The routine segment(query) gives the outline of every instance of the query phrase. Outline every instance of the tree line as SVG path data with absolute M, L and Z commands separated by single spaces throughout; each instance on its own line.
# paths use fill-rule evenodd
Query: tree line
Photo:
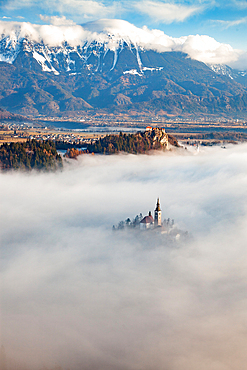
M 54 142 L 49 140 L 43 141 L 32 139 L 25 142 L 7 143 L 3 143 L 0 149 L 0 168 L 3 170 L 17 169 L 28 170 L 36 169 L 37 170 L 55 170 L 63 167 L 61 156 L 57 153 L 56 148 Z
M 146 132 L 140 132 L 133 134 L 128 134 L 120 132 L 120 135 L 111 134 L 99 139 L 99 140 L 94 143 L 87 146 L 88 151 L 91 153 L 112 154 L 120 152 L 124 152 L 134 154 L 142 154 L 146 153 L 151 150 L 159 150 L 164 149 L 164 145 L 158 140 L 154 140 L 155 136 L 155 132 L 154 131 L 150 133 L 145 131 Z

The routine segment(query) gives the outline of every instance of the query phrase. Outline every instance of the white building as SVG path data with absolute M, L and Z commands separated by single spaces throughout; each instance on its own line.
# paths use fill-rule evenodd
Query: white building
M 160 206 L 159 198 L 158 197 L 156 207 L 154 211 L 154 220 L 150 211 L 149 214 L 149 215 L 144 217 L 141 221 L 140 224 L 140 229 L 142 230 L 157 227 L 162 226 L 162 214 Z
M 149 215 L 144 217 L 140 222 L 140 229 L 142 230 L 146 229 L 153 228 L 154 224 L 154 220 L 151 214 L 151 212 L 149 212 Z

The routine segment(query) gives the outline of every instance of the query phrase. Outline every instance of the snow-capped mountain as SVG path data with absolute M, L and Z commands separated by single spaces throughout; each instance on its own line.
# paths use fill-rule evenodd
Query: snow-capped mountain
M 211 64 L 213 65 L 209 65 L 209 66 L 212 70 L 218 74 L 229 77 L 231 79 L 243 84 L 247 86 L 247 71 L 243 70 L 241 71 L 234 69 L 233 69 L 226 65 L 218 64 Z
M 178 51 L 186 53 L 191 58 L 213 66 L 234 61 L 238 56 L 238 51 L 234 50 L 230 45 L 222 44 L 208 36 L 192 36 L 173 38 L 158 30 L 150 30 L 145 27 L 139 28 L 123 20 L 100 20 L 80 25 L 63 26 L 41 25 L 34 25 L 23 22 L 0 22 L 0 31 L 2 36 L 0 40 L 0 61 L 12 63 L 17 59 L 19 54 L 24 52 L 41 66 L 43 71 L 58 74 L 63 72 L 70 73 L 80 73 L 82 65 L 92 72 L 113 71 L 123 50 L 127 48 L 132 54 L 131 59 L 135 58 L 137 71 L 142 74 L 149 68 L 160 68 L 162 65 L 144 65 L 140 53 L 144 51 L 154 51 L 160 53 L 171 51 Z
M 103 20 L 80 25 L 63 26 L 33 25 L 28 23 L 0 22 L 0 106 L 13 113 L 35 115 L 39 114 L 62 115 L 64 111 L 78 114 L 89 109 L 102 109 L 119 112 L 126 109 L 135 111 L 158 112 L 165 115 L 198 114 L 230 114 L 241 110 L 245 113 L 247 105 L 247 75 L 226 66 L 228 61 L 233 61 L 238 57 L 238 53 L 228 45 L 221 44 L 207 36 L 190 36 L 178 38 L 172 38 L 157 30 L 140 29 L 124 21 L 114 20 Z
M 21 53 L 26 53 L 30 60 L 32 57 L 41 67 L 43 71 L 58 74 L 63 72 L 76 73 L 80 73 L 81 68 L 85 67 L 91 72 L 99 72 L 104 70 L 111 71 L 115 68 L 120 54 L 125 47 L 131 52 L 137 62 L 137 69 L 142 72 L 142 63 L 139 54 L 139 50 L 143 49 L 141 39 L 145 39 L 145 31 L 139 29 L 125 21 L 103 21 L 93 22 L 80 26 L 66 28 L 49 26 L 36 26 L 29 27 L 26 23 L 14 24 L 9 29 L 9 24 L 5 23 L 6 28 L 2 31 L 2 38 L 0 41 L 0 60 L 9 63 L 13 63 Z M 47 36 L 46 32 L 51 34 L 51 39 Z M 71 30 L 72 36 L 68 34 Z

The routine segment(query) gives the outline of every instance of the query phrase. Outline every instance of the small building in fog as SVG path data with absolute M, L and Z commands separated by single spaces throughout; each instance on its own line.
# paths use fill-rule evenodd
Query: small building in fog
M 142 230 L 146 229 L 153 228 L 154 224 L 154 220 L 152 216 L 151 211 L 150 211 L 148 216 L 145 216 L 140 222 L 140 229 Z
M 145 216 L 140 222 L 140 228 L 141 230 L 153 228 L 162 226 L 162 215 L 159 198 L 158 197 L 156 207 L 154 211 L 154 219 L 150 210 L 148 216 Z

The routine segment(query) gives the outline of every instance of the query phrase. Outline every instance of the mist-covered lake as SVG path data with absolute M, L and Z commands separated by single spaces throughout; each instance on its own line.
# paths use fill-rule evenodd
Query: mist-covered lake
M 151 155 L 80 156 L 78 160 L 67 161 L 63 171 L 54 173 L 24 173 L 16 172 L 0 174 L 1 210 L 0 218 L 1 262 L 1 328 L 0 345 L 4 346 L 1 357 L 3 370 L 35 370 L 61 368 L 65 370 L 114 369 L 125 370 L 228 370 L 232 369 L 245 370 L 246 355 L 247 269 L 247 191 L 247 145 L 234 145 L 223 149 L 219 147 L 204 148 L 199 152 L 191 150 Z M 193 234 L 192 241 L 174 247 L 145 236 L 123 232 L 112 232 L 112 225 L 140 213 L 147 214 L 154 209 L 157 197 L 161 197 L 162 219 L 170 217 L 181 228 Z

